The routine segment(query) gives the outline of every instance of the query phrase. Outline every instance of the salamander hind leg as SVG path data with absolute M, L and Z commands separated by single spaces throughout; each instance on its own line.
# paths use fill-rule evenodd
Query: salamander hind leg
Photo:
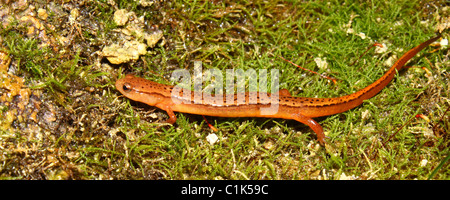
M 295 114 L 292 116 L 292 120 L 293 119 L 307 125 L 316 133 L 317 137 L 318 140 L 321 145 L 324 146 L 326 142 L 325 141 L 326 136 L 325 135 L 323 129 L 320 124 L 319 125 L 316 121 L 309 117 L 304 116 L 300 114 Z
M 286 89 L 280 89 L 279 91 L 279 95 L 282 96 L 289 96 L 290 97 L 291 96 L 290 92 Z

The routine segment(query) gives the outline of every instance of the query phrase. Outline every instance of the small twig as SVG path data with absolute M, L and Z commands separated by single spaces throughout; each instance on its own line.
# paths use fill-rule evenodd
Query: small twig
M 383 45 L 379 43 L 375 42 L 377 43 L 375 43 L 368 48 L 360 57 L 351 64 L 348 66 L 352 66 L 358 62 L 361 57 L 365 55 L 370 49 L 376 46 L 381 47 L 383 47 Z M 362 68 L 360 67 L 358 70 L 359 70 Z
M 336 84 L 336 81 L 337 79 L 331 77 L 325 76 L 327 75 L 320 74 L 316 72 L 302 67 L 296 64 L 291 61 L 286 59 L 283 57 L 278 55 L 278 57 L 279 57 L 284 60 L 290 63 L 295 66 L 297 66 L 297 67 L 310 72 L 313 73 L 314 73 L 322 77 L 333 81 L 334 84 Z
M 382 143 L 382 146 L 386 148 L 385 144 L 397 134 L 400 130 L 404 128 L 405 125 L 406 127 L 406 124 L 410 123 L 410 121 L 416 117 L 418 117 L 418 115 L 415 115 L 417 116 L 411 118 L 405 123 L 392 135 L 390 135 L 392 136 L 387 139 L 389 140 L 386 140 L 386 141 Z

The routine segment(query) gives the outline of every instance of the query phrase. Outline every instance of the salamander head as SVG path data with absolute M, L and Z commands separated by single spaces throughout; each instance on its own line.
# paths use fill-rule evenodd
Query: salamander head
M 115 85 L 117 90 L 125 96 L 130 99 L 144 103 L 153 106 L 162 101 L 164 96 L 154 87 L 160 85 L 160 84 L 152 82 L 148 80 L 141 78 L 136 77 L 132 75 L 126 75 L 125 77 L 116 81 Z

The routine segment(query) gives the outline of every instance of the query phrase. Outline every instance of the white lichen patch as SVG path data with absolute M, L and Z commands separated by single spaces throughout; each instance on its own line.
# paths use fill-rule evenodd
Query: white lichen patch
M 113 30 L 122 36 L 118 39 L 123 40 L 106 47 L 99 53 L 102 56 L 107 58 L 110 63 L 114 64 L 118 64 L 137 61 L 139 58 L 139 56 L 147 54 L 147 48 L 152 48 L 156 46 L 160 41 L 159 45 L 164 45 L 164 41 L 163 32 L 159 30 L 157 26 L 152 26 L 149 31 L 146 27 L 144 16 L 139 17 L 138 18 L 134 12 L 129 12 L 124 9 L 118 9 L 114 14 L 113 20 L 120 28 Z
M 354 175 L 349 175 L 349 176 L 344 173 L 342 173 L 338 178 L 338 180 L 355 180 L 359 178 L 360 177 L 358 177 Z
M 135 0 L 133 1 L 140 3 L 138 4 L 144 7 L 148 7 L 154 4 L 155 3 L 151 0 Z
M 361 32 L 355 35 L 359 36 L 361 39 L 365 40 L 363 39 L 367 39 L 365 38 L 367 37 L 365 33 Z
M 123 26 L 127 23 L 130 16 L 133 15 L 133 12 L 128 12 L 124 9 L 118 9 L 114 14 L 114 15 L 113 19 L 115 23 L 119 26 Z
M 439 42 L 440 46 L 444 47 L 444 48 L 448 46 L 448 39 L 443 39 Z
M 124 45 L 113 44 L 104 48 L 101 53 L 102 56 L 107 58 L 110 63 L 115 64 L 119 64 L 138 60 L 140 55 L 143 55 L 147 53 L 146 48 L 148 47 L 143 43 L 141 43 L 137 41 L 128 41 L 123 44 Z
M 46 20 L 48 16 L 48 15 L 45 9 L 39 8 L 37 12 L 38 13 L 38 17 L 43 20 Z
M 148 34 L 144 34 L 144 38 L 147 42 L 147 45 L 152 48 L 163 38 L 163 33 L 162 31 L 158 29 Z
M 388 48 L 386 44 L 384 43 L 380 44 L 382 45 L 382 47 L 378 46 L 375 47 L 375 53 L 378 54 L 382 54 L 387 52 Z
M 318 67 L 318 68 L 323 69 L 327 69 L 328 64 L 326 58 L 327 57 L 323 58 L 317 57 L 319 58 L 315 58 L 314 60 L 316 64 Z
M 421 159 L 420 165 L 421 167 L 425 167 L 427 165 L 428 161 L 427 159 L 423 159 L 422 161 Z
M 397 60 L 398 59 L 396 55 L 393 55 L 391 56 L 383 62 L 383 65 L 389 67 L 391 67 Z
M 206 138 L 206 139 L 209 143 L 210 145 L 214 145 L 218 140 L 219 139 L 217 135 L 213 133 L 211 134 L 209 134 Z

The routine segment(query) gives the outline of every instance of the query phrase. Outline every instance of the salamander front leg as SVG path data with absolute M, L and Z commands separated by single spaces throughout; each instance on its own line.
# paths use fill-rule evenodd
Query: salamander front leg
M 320 124 L 319 125 L 316 121 L 309 117 L 304 116 L 300 114 L 294 114 L 292 119 L 293 119 L 309 126 L 317 135 L 318 140 L 321 145 L 324 146 L 326 142 L 325 141 L 326 136 L 325 135 L 323 131 L 323 129 Z
M 173 124 L 176 122 L 177 118 L 173 111 L 171 110 L 166 110 L 168 115 L 169 115 L 169 119 L 167 121 L 168 123 Z
M 172 124 L 174 124 L 176 122 L 177 118 L 173 111 L 172 110 L 170 106 L 166 105 L 167 106 L 155 105 L 157 107 L 167 112 L 167 113 L 169 117 L 169 119 L 165 122 Z

